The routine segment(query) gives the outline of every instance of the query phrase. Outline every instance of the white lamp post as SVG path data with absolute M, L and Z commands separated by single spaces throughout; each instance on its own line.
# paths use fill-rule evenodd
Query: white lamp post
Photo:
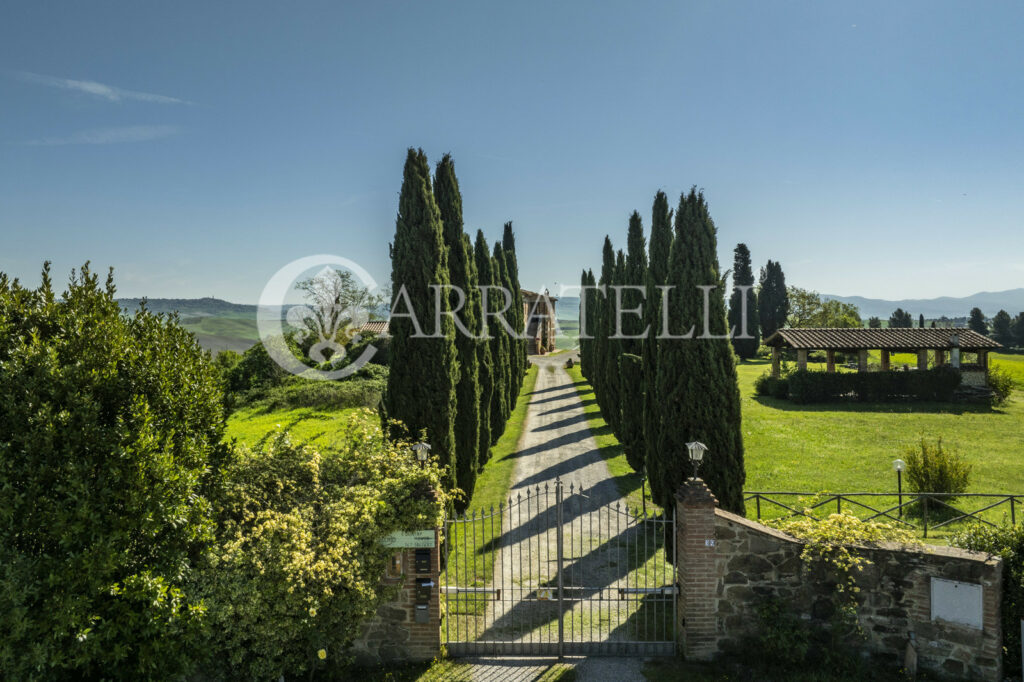
M 898 516 L 902 519 L 902 471 L 905 469 L 906 465 L 904 461 L 900 459 L 897 459 L 892 462 L 893 468 L 897 473 L 898 483 L 898 495 L 899 511 Z
M 431 447 L 428 443 L 418 442 L 412 445 L 412 450 L 413 450 L 417 460 L 420 464 L 421 468 L 425 467 Z
M 704 455 L 708 449 L 703 443 L 697 441 L 686 443 L 690 461 L 694 468 L 693 476 L 692 479 L 697 479 L 698 475 L 699 467 L 702 462 Z

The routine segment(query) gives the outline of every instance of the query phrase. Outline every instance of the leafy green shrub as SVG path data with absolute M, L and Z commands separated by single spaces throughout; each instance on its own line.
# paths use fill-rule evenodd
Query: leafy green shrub
M 361 420 L 336 449 L 320 451 L 291 442 L 286 433 L 280 433 L 257 450 L 241 449 L 225 468 L 214 506 L 218 526 L 216 550 L 209 553 L 196 585 L 207 606 L 210 656 L 204 667 L 212 674 L 242 680 L 272 680 L 284 675 L 289 679 L 314 668 L 338 670 L 345 662 L 346 648 L 357 635 L 359 624 L 376 610 L 388 593 L 380 581 L 393 550 L 383 547 L 380 540 L 391 531 L 438 527 L 446 500 L 437 466 L 419 467 L 407 443 L 386 441 L 376 419 Z M 315 654 L 322 649 L 328 654 L 324 662 Z
M 755 380 L 754 388 L 757 395 L 770 397 L 784 399 L 789 397 L 789 385 L 788 378 L 784 377 L 773 377 L 770 373 L 766 373 Z
M 343 381 L 328 381 L 298 377 L 290 377 L 280 386 L 252 390 L 238 395 L 235 402 L 239 406 L 253 406 L 269 411 L 307 407 L 336 410 L 357 407 L 376 407 L 380 402 L 382 394 L 386 387 L 386 378 L 361 378 L 351 377 Z
M 227 374 L 227 387 L 233 392 L 243 392 L 255 389 L 264 389 L 279 385 L 284 381 L 288 374 L 269 354 L 261 341 L 245 351 L 241 358 Z
M 1016 388 L 1016 382 L 1011 374 L 1000 366 L 990 368 L 988 376 L 988 384 L 994 394 L 992 402 L 993 406 L 1000 406 L 1006 404 Z
M 969 484 L 971 466 L 959 452 L 945 448 L 941 437 L 933 444 L 922 438 L 917 446 L 905 449 L 906 473 L 910 490 L 915 492 L 956 494 L 966 492 Z M 944 496 L 935 499 L 948 504 L 956 497 Z
M 619 436 L 628 462 L 635 471 L 641 471 L 644 467 L 644 458 L 646 451 L 643 435 L 643 365 L 640 356 L 624 352 L 618 359 L 619 366 L 620 388 L 619 394 L 621 403 L 620 410 L 622 415 Z
M 143 309 L 131 317 L 121 313 L 110 274 L 103 289 L 86 264 L 60 297 L 53 292 L 47 264 L 40 289 L 28 290 L 0 273 L 0 677 L 7 679 L 169 678 L 189 667 L 188 648 L 202 615 L 202 605 L 185 594 L 191 559 L 211 536 L 209 506 L 203 496 L 205 473 L 223 458 L 223 412 L 217 375 L 193 336 L 176 324 L 175 318 L 154 315 Z
M 1006 675 L 1019 675 L 1022 671 L 1021 655 L 1020 622 L 1024 617 L 1024 525 L 1005 525 L 993 527 L 977 522 L 950 537 L 950 545 L 1000 556 L 1004 562 L 1004 575 L 1002 605 L 1003 631 L 1003 654 Z

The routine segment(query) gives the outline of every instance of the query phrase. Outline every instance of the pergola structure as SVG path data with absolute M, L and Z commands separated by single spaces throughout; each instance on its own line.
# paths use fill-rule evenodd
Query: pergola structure
M 936 328 L 785 328 L 779 330 L 764 341 L 772 349 L 772 376 L 779 377 L 782 349 L 796 349 L 798 369 L 806 369 L 809 351 L 826 351 L 828 372 L 836 372 L 835 357 L 836 352 L 858 354 L 858 371 L 868 371 L 868 351 L 879 350 L 881 354 L 881 371 L 889 371 L 891 353 L 916 353 L 918 369 L 928 369 L 929 351 L 933 353 L 935 366 L 945 365 L 949 353 L 949 365 L 960 368 L 960 352 L 976 353 L 978 357 L 978 371 L 988 372 L 988 352 L 1000 348 L 1000 344 L 983 335 L 968 329 Z

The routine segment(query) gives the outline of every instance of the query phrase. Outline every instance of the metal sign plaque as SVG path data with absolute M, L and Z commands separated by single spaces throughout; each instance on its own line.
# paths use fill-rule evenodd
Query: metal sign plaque
M 932 620 L 940 619 L 978 629 L 983 629 L 983 589 L 980 584 L 976 584 L 942 579 L 933 577 L 931 581 L 931 616 Z
M 432 528 L 428 530 L 406 531 L 397 531 L 390 534 L 383 539 L 382 543 L 385 547 L 392 548 L 433 548 L 435 545 L 435 532 Z

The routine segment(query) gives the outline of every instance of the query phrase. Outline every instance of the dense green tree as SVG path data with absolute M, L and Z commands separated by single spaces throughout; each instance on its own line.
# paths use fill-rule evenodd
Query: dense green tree
M 625 277 L 625 255 L 621 249 L 617 251 L 608 294 L 608 316 L 604 318 L 607 343 L 603 369 L 604 375 L 603 380 L 605 395 L 601 404 L 602 414 L 616 436 L 620 436 L 621 422 L 621 384 L 619 360 L 624 342 L 618 332 L 620 309 L 620 302 L 615 292 L 615 287 L 621 287 Z
M 1013 329 L 1014 345 L 1021 348 L 1024 348 L 1024 312 L 1020 312 L 1014 319 L 1012 329 Z
M 602 290 L 595 293 L 599 303 L 596 307 L 597 314 L 595 336 L 595 381 L 592 382 L 598 403 L 607 411 L 612 403 L 607 399 L 606 370 L 612 342 L 610 330 L 614 324 L 614 291 L 610 288 L 614 285 L 615 265 L 615 253 L 609 236 L 606 235 L 602 251 L 602 266 L 598 285 Z
M 923 313 L 919 315 L 919 328 L 925 328 L 926 325 L 925 320 Z
M 787 326 L 795 328 L 858 328 L 864 326 L 857 306 L 832 299 L 824 299 L 817 292 L 795 287 L 788 287 L 788 295 L 790 306 L 790 313 L 787 320 Z
M 515 238 L 511 222 L 506 222 L 503 228 L 502 249 L 505 260 L 507 278 L 513 297 L 513 306 L 510 312 L 510 321 L 518 336 L 510 340 L 510 348 L 514 349 L 511 362 L 514 390 L 510 398 L 510 403 L 513 408 L 518 397 L 527 368 L 527 358 L 528 346 L 525 336 L 526 322 L 523 297 L 519 277 L 519 271 L 516 250 Z
M 785 325 L 789 314 L 790 304 L 785 280 L 785 276 L 780 263 L 769 260 L 765 267 L 761 269 L 757 301 L 762 339 L 766 340 L 779 329 Z
M 591 298 L 591 292 L 588 290 L 589 282 L 587 269 L 583 268 L 581 275 L 580 288 L 579 326 L 580 330 L 579 343 L 580 371 L 585 378 L 589 378 L 590 360 L 589 355 L 591 347 L 591 340 L 587 338 L 584 334 L 589 335 L 591 330 L 588 329 L 587 324 L 589 313 L 589 302 Z
M 625 337 L 639 337 L 637 338 L 624 338 L 621 342 L 621 352 L 637 355 L 641 353 L 643 331 L 646 324 L 642 310 L 645 304 L 645 289 L 647 273 L 647 248 L 643 230 L 642 217 L 635 210 L 630 217 L 627 236 L 627 251 L 625 259 L 622 282 L 623 289 L 621 295 L 623 311 L 621 327 Z M 640 313 L 624 312 L 640 308 Z
M 901 308 L 897 308 L 891 315 L 889 319 L 888 326 L 890 328 L 912 328 L 913 326 L 912 316 L 910 312 L 906 311 Z
M 460 499 L 460 506 L 468 502 L 474 490 L 477 472 L 482 460 L 479 447 L 480 435 L 479 431 L 481 394 L 479 379 L 478 339 L 481 298 L 477 273 L 472 247 L 463 231 L 462 198 L 451 155 L 446 154 L 438 164 L 435 175 L 434 190 L 443 228 L 444 242 L 448 252 L 448 267 L 452 288 L 449 304 L 464 328 L 455 330 L 455 343 L 460 373 L 456 391 L 456 407 L 454 423 L 455 439 L 456 484 L 466 495 Z
M 505 394 L 501 403 L 501 423 L 499 435 L 504 432 L 504 426 L 515 406 L 518 393 L 514 373 L 517 367 L 514 363 L 515 355 L 517 349 L 515 336 L 504 325 L 500 325 L 498 333 L 502 338 L 500 344 L 502 378 L 501 383 Z M 495 283 L 511 294 L 512 288 L 507 269 L 507 262 L 501 242 L 495 242 L 492 254 L 492 260 L 495 277 Z M 512 304 L 503 314 L 504 318 L 509 326 L 514 330 L 516 323 L 513 298 Z M 498 303 L 498 311 L 504 307 L 504 296 L 499 290 L 495 296 Z
M 732 349 L 728 338 L 725 306 L 716 248 L 716 230 L 703 195 L 692 188 L 689 194 L 681 196 L 676 215 L 676 238 L 671 247 L 668 283 L 673 286 L 668 315 L 669 329 L 673 335 L 685 335 L 695 326 L 694 338 L 662 339 L 658 346 L 658 373 L 656 389 L 662 416 L 657 452 L 660 463 L 651 475 L 659 476 L 660 505 L 672 509 L 673 494 L 692 470 L 687 453 L 686 442 L 701 441 L 710 449 L 699 472 L 724 509 L 742 514 L 744 510 L 742 491 L 745 476 L 739 390 Z M 705 309 L 705 286 L 713 286 Z M 709 321 L 709 335 L 703 334 L 704 319 Z
M 741 242 L 734 250 L 734 262 L 732 274 L 734 287 L 729 306 L 728 321 L 734 335 L 732 343 L 737 356 L 745 360 L 755 357 L 760 344 L 760 334 L 756 292 L 753 288 L 755 281 L 749 248 Z M 744 328 L 743 312 L 744 297 L 746 301 L 746 329 L 748 338 L 738 338 Z M 739 287 L 752 287 L 744 292 Z
M 391 340 L 391 360 L 387 390 L 382 404 L 387 418 L 400 421 L 414 439 L 423 432 L 432 449 L 431 454 L 448 470 L 446 482 L 454 488 L 456 471 L 454 421 L 456 410 L 456 386 L 459 376 L 454 327 L 447 295 L 440 288 L 450 284 L 447 249 L 445 245 L 440 214 L 432 190 L 429 164 L 422 150 L 409 149 L 405 165 L 394 239 L 392 246 L 392 313 L 389 325 Z
M 619 439 L 622 445 L 628 462 L 635 471 L 641 471 L 645 465 L 646 452 L 643 429 L 643 362 L 640 356 L 630 353 L 622 353 L 619 357 L 619 370 L 621 410 L 619 433 Z
M 880 318 L 876 316 L 871 316 L 868 321 L 868 328 L 874 329 L 878 329 L 882 328 L 882 322 Z
M 490 458 L 490 446 L 492 442 L 491 425 L 492 403 L 494 399 L 494 360 L 492 354 L 492 347 L 487 328 L 484 323 L 482 297 L 478 291 L 479 319 L 478 327 L 473 332 L 479 336 L 477 340 L 478 383 L 480 388 L 479 429 L 479 441 L 478 452 L 480 467 Z M 477 232 L 475 244 L 470 247 L 470 239 L 468 235 L 463 236 L 467 249 L 472 248 L 475 269 L 478 284 L 483 284 L 480 268 L 483 265 L 490 266 L 489 252 L 481 230 Z
M 585 288 L 581 289 L 581 302 L 585 301 L 585 308 L 581 306 L 581 320 L 580 335 L 582 371 L 587 379 L 593 383 L 595 357 L 594 336 L 598 321 L 597 307 L 599 303 L 600 294 L 595 290 L 596 280 L 592 270 L 588 269 L 583 272 L 583 280 Z M 584 338 L 583 331 L 590 338 Z M 586 354 L 584 358 L 583 351 L 584 347 Z
M 984 314 L 979 307 L 975 307 L 970 312 L 968 320 L 968 328 L 980 334 L 988 334 L 988 325 Z
M 224 418 L 220 381 L 208 355 L 174 318 L 152 314 L 143 307 L 132 316 L 121 312 L 111 274 L 104 287 L 86 264 L 62 293 L 53 290 L 47 263 L 39 289 L 28 289 L 0 272 L 0 578 L 0 676 L 8 680 L 176 678 L 187 672 L 189 645 L 195 642 L 203 606 L 186 590 L 195 572 L 193 563 L 211 536 L 209 473 L 219 470 L 229 453 L 223 444 Z
M 659 500 L 661 491 L 654 492 L 654 486 L 662 480 L 650 476 L 651 463 L 657 461 L 658 431 L 660 425 L 661 409 L 656 390 L 658 346 L 658 337 L 662 323 L 661 313 L 662 293 L 658 287 L 666 284 L 668 272 L 669 254 L 673 238 L 672 215 L 667 196 L 664 192 L 658 191 L 653 201 L 652 220 L 647 277 L 647 299 L 645 309 L 649 332 L 642 349 L 644 388 L 643 395 L 644 435 L 645 454 L 644 458 L 652 488 L 652 495 Z
M 1010 347 L 1014 346 L 1013 319 L 1005 310 L 1001 310 L 993 317 L 992 330 L 992 336 L 994 340 L 1006 347 Z
M 491 359 L 489 379 L 490 394 L 489 407 L 489 445 L 494 445 L 503 432 L 505 422 L 504 415 L 508 413 L 507 381 L 508 373 L 507 334 L 493 313 L 501 310 L 503 299 L 498 289 L 488 289 L 487 304 L 489 314 L 486 325 L 488 352 Z M 478 230 L 474 247 L 474 253 L 480 285 L 486 287 L 500 287 L 500 278 L 496 270 L 496 264 L 482 231 Z

